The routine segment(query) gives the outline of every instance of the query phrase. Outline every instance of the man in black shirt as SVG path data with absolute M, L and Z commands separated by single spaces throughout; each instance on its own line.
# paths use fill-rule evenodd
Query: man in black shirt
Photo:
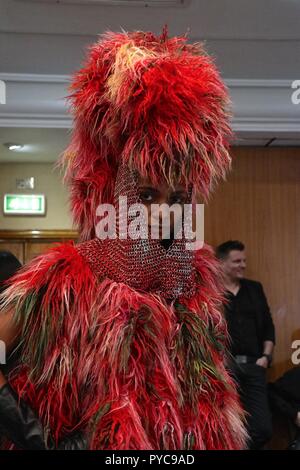
M 249 449 L 260 449 L 271 438 L 272 430 L 271 416 L 268 401 L 266 378 L 266 369 L 270 366 L 272 359 L 272 354 L 275 342 L 275 331 L 269 307 L 261 283 L 244 278 L 246 263 L 245 245 L 238 241 L 227 241 L 217 247 L 217 256 L 221 261 L 226 289 L 226 301 L 224 305 L 225 314 L 231 339 L 232 371 L 238 383 L 242 402 L 248 414 Z

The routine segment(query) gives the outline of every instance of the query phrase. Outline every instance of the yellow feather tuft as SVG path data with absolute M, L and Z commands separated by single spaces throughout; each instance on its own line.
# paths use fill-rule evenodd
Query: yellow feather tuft
M 122 85 L 126 77 L 128 77 L 128 70 L 133 71 L 136 63 L 147 59 L 161 57 L 161 53 L 159 54 L 156 52 L 144 47 L 136 47 L 132 41 L 121 46 L 116 54 L 116 58 L 113 66 L 111 72 L 111 74 L 107 81 L 107 91 L 106 95 L 112 102 L 116 102 Z

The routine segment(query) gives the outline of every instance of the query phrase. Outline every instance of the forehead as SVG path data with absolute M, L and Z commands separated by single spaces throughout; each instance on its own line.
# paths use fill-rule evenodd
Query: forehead
M 138 182 L 139 186 L 145 186 L 150 187 L 162 192 L 171 191 L 185 191 L 186 189 L 183 183 L 179 181 L 176 182 L 172 185 L 168 183 L 164 180 L 162 180 L 158 183 L 157 184 L 153 183 L 149 177 L 138 175 Z
M 247 258 L 246 257 L 246 255 L 245 250 L 241 251 L 242 250 L 231 250 L 229 253 L 229 257 L 228 257 L 231 261 L 235 261 L 239 260 Z

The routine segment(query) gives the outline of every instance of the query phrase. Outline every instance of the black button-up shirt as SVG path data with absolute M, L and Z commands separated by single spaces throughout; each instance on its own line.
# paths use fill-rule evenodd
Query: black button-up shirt
M 231 351 L 233 355 L 244 355 L 256 357 L 260 357 L 263 351 L 263 342 L 269 340 L 275 342 L 274 327 L 269 309 L 261 284 L 254 281 L 243 279 L 238 293 L 235 295 L 228 291 L 226 293 L 227 302 L 225 304 L 225 315 L 227 322 L 229 334 L 231 338 Z

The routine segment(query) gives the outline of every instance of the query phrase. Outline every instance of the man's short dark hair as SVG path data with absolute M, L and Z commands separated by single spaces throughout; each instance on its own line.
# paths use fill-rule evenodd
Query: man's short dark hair
M 242 251 L 245 249 L 245 245 L 241 242 L 237 240 L 229 240 L 219 245 L 216 249 L 216 255 L 218 259 L 225 259 L 232 250 L 235 250 Z

